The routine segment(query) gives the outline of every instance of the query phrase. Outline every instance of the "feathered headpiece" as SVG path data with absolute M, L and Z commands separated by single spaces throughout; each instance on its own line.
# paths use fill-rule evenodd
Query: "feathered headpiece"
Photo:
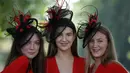
M 29 32 L 29 30 L 36 31 L 37 31 L 38 22 L 37 19 L 33 18 L 31 18 L 31 16 L 29 12 L 25 14 L 20 11 L 18 11 L 18 15 L 17 16 L 14 10 L 15 15 L 12 17 L 11 16 L 9 20 L 9 24 L 10 24 L 14 27 L 10 28 L 7 28 L 6 30 L 11 36 L 12 34 L 12 37 L 16 40 L 17 40 L 21 39 L 26 32 Z M 30 40 L 34 33 L 30 36 L 30 39 L 29 37 L 27 42 Z M 35 21 L 36 22 L 35 26 L 31 24 Z
M 84 22 L 84 23 L 79 23 L 80 24 L 80 27 L 78 28 L 78 32 L 77 32 L 79 39 L 83 39 L 83 48 L 85 48 L 86 45 L 88 44 L 88 43 L 92 38 L 95 34 L 100 26 L 101 25 L 101 22 L 98 22 L 98 11 L 97 11 L 97 8 L 93 6 L 92 7 L 94 7 L 96 9 L 96 12 L 94 14 L 88 14 L 88 17 L 89 19 L 88 19 L 89 21 L 88 22 Z M 90 6 L 88 5 L 82 8 L 82 9 L 88 6 Z M 91 6 L 91 5 L 90 5 Z
M 63 5 L 65 2 L 65 0 L 62 0 L 61 6 L 58 2 L 58 0 L 57 1 L 57 5 L 55 5 L 51 7 L 47 10 L 48 16 L 49 21 L 46 23 L 45 24 L 44 26 L 43 24 L 43 28 L 45 28 L 44 35 L 45 35 L 48 42 L 49 42 L 55 39 L 65 28 L 63 28 L 63 29 L 60 33 L 55 36 L 51 35 L 53 36 L 52 39 L 50 35 L 55 32 L 56 29 L 60 26 L 66 26 L 64 27 L 68 26 L 71 21 L 73 14 L 73 12 L 68 9 L 68 5 L 66 1 L 66 8 L 62 9 Z

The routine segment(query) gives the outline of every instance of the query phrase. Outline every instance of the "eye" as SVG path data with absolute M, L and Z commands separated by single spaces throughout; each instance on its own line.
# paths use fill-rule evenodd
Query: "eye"
M 67 36 L 72 36 L 74 34 L 71 33 L 67 33 Z
M 100 39 L 99 41 L 98 39 L 98 42 L 102 42 L 104 41 Z
M 40 41 L 38 40 L 39 41 L 35 41 L 35 44 L 40 45 Z

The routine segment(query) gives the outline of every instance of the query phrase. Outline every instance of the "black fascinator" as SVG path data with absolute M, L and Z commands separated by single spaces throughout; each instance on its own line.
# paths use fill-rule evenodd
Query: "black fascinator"
M 38 27 L 38 23 L 37 19 L 33 18 L 31 18 L 31 14 L 29 12 L 25 14 L 20 11 L 19 10 L 15 12 L 15 9 L 14 12 L 14 16 L 10 17 L 10 18 L 8 23 L 12 25 L 12 27 L 11 28 L 7 28 L 6 30 L 9 34 L 10 36 L 11 34 L 14 39 L 15 40 L 19 40 L 25 37 L 24 36 L 24 35 L 29 32 L 32 32 L 32 34 L 28 39 L 23 45 L 27 43 L 31 38 L 35 32 L 38 32 L 37 25 Z M 35 25 L 34 23 L 35 21 Z
M 85 47 L 95 34 L 100 26 L 101 24 L 101 22 L 98 22 L 98 12 L 97 8 L 91 5 L 88 5 L 82 8 L 83 9 L 90 6 L 91 7 L 95 8 L 96 12 L 93 14 L 87 13 L 88 15 L 88 21 L 86 22 L 80 22 L 79 25 L 81 26 L 79 26 L 77 34 L 79 39 L 83 39 L 83 48 L 85 48 Z
M 43 35 L 45 35 L 48 42 L 54 41 L 63 31 L 66 27 L 69 27 L 73 29 L 74 24 L 73 24 L 71 20 L 72 20 L 73 12 L 67 8 L 69 8 L 69 7 L 66 1 L 64 0 L 62 0 L 61 6 L 58 1 L 59 0 L 57 0 L 56 5 L 52 6 L 53 7 L 48 8 L 47 12 L 48 16 L 48 20 L 47 23 L 44 24 L 43 27 L 45 30 L 43 33 Z M 57 33 L 59 34 L 54 34 L 58 31 L 56 31 L 58 27 L 64 27 Z M 65 8 L 63 8 L 63 5 L 66 4 Z

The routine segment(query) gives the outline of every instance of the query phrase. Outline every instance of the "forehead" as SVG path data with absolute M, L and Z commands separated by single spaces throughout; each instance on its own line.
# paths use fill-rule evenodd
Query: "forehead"
M 73 33 L 73 30 L 69 27 L 59 27 L 57 30 L 57 32 L 68 33 Z
M 29 39 L 31 37 L 31 39 L 30 40 L 39 40 L 38 35 L 37 34 L 33 34 L 33 37 L 32 34 L 29 34 L 28 38 L 25 39 Z M 31 36 L 32 36 L 32 37 Z
M 102 32 L 97 31 L 95 35 L 94 35 L 92 39 L 107 39 L 105 34 L 101 33 Z

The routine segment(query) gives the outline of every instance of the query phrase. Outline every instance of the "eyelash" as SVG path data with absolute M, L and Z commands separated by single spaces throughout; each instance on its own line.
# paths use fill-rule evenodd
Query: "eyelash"
M 66 34 L 67 36 L 71 36 L 73 34 Z M 60 36 L 64 35 L 62 34 L 58 35 Z
M 104 42 L 101 40 L 96 40 L 99 42 Z M 94 42 L 94 40 L 90 40 L 90 42 Z
M 71 36 L 73 34 L 67 34 L 67 36 Z
M 37 41 L 34 43 L 39 45 L 40 43 L 41 42 Z

